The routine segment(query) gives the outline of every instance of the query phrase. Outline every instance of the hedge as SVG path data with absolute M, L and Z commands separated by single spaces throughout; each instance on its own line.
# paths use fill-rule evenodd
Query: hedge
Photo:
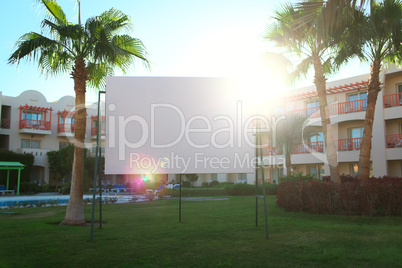
M 255 195 L 255 185 L 243 184 L 229 184 L 224 187 L 214 188 L 215 187 L 200 188 L 182 188 L 182 196 L 185 197 L 212 196 L 236 196 L 251 195 Z M 276 195 L 277 190 L 278 186 L 267 182 L 265 186 L 267 195 Z M 179 189 L 169 189 L 168 195 L 175 197 L 179 197 Z M 262 186 L 258 184 L 258 194 L 262 196 Z
M 393 215 L 402 216 L 402 178 L 383 177 L 376 178 L 374 177 L 367 180 L 360 182 L 356 179 L 351 179 L 350 181 L 337 184 L 330 181 L 326 182 L 308 181 L 310 182 L 300 181 L 290 181 L 281 183 L 278 188 L 277 201 L 278 206 L 289 211 L 300 211 L 318 214 L 338 214 L 353 215 L 382 216 Z

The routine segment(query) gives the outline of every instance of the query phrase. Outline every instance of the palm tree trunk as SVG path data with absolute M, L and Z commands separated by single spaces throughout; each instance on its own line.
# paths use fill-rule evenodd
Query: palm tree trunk
M 365 116 L 364 129 L 362 141 L 360 149 L 359 161 L 359 165 L 357 176 L 360 181 L 364 180 L 369 178 L 370 170 L 370 160 L 371 142 L 373 127 L 375 108 L 376 103 L 381 84 L 379 76 L 380 76 L 381 65 L 381 61 L 373 61 L 371 68 L 370 80 L 368 84 L 367 107 Z
M 335 148 L 332 129 L 330 121 L 327 102 L 326 91 L 326 80 L 323 71 L 323 67 L 321 63 L 320 59 L 318 55 L 313 57 L 313 61 L 315 73 L 314 81 L 318 95 L 319 99 L 321 120 L 325 145 L 327 159 L 330 170 L 330 175 L 331 179 L 335 182 L 340 183 L 340 177 L 338 165 L 337 154 Z
M 290 153 L 286 153 L 285 157 L 286 171 L 286 175 L 289 176 L 291 175 L 291 155 Z
M 78 59 L 75 63 L 75 67 L 73 68 L 72 77 L 74 80 L 74 87 L 76 95 L 75 130 L 75 136 L 74 159 L 72 171 L 72 177 L 69 202 L 68 203 L 65 217 L 61 224 L 68 225 L 85 225 L 83 198 L 83 185 L 84 163 L 84 145 L 86 125 L 86 115 L 85 100 L 86 82 L 88 79 L 88 74 L 84 60 Z

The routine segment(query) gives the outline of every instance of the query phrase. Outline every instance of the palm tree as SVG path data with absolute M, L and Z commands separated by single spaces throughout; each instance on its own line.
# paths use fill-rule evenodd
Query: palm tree
M 371 2 L 369 13 L 359 8 L 355 10 L 349 24 L 341 34 L 339 44 L 340 52 L 335 61 L 342 62 L 356 55 L 363 61 L 371 62 L 371 68 L 369 82 L 367 87 L 368 93 L 363 136 L 360 151 L 359 160 L 358 179 L 363 180 L 369 178 L 370 168 L 371 141 L 376 101 L 381 88 L 380 72 L 383 62 L 388 63 L 401 63 L 402 39 L 402 2 L 399 0 L 386 0 L 381 3 Z
M 286 53 L 297 56 L 302 59 L 300 63 L 294 67 L 294 71 L 289 75 L 290 79 L 296 79 L 303 75 L 306 75 L 311 66 L 314 70 L 314 81 L 319 98 L 320 112 L 326 151 L 327 160 L 329 165 L 331 179 L 336 182 L 340 182 L 337 155 L 335 148 L 328 110 L 326 94 L 326 79 L 325 75 L 334 70 L 331 64 L 331 59 L 333 50 L 329 45 L 329 40 L 318 34 L 317 27 L 319 22 L 317 13 L 313 13 L 316 19 L 304 20 L 305 13 L 303 9 L 297 10 L 290 4 L 283 5 L 281 10 L 275 12 L 274 23 L 269 25 L 265 38 L 276 43 L 278 47 L 285 49 Z
M 72 225 L 81 225 L 85 224 L 83 209 L 83 195 L 84 143 L 86 124 L 85 93 L 87 84 L 95 88 L 101 88 L 105 86 L 106 76 L 113 75 L 113 68 L 118 67 L 125 73 L 128 67 L 137 59 L 148 66 L 147 53 L 141 41 L 123 33 L 131 28 L 131 23 L 128 17 L 120 11 L 112 8 L 98 16 L 90 18 L 82 25 L 79 17 L 78 25 L 68 21 L 64 12 L 56 0 L 40 0 L 48 14 L 41 24 L 43 34 L 30 32 L 21 36 L 17 43 L 17 47 L 8 60 L 9 64 L 17 64 L 23 59 L 37 62 L 41 70 L 47 75 L 58 75 L 62 73 L 70 73 L 73 80 L 76 97 L 75 130 L 75 146 L 70 197 L 65 217 L 61 224 Z
M 276 130 L 277 143 L 282 146 L 283 153 L 285 157 L 286 171 L 286 175 L 291 175 L 291 160 L 292 150 L 295 146 L 295 145 L 299 144 L 303 142 L 303 138 L 307 138 L 311 136 L 315 133 L 312 129 L 306 128 L 306 124 L 307 118 L 297 115 L 289 115 L 278 123 Z

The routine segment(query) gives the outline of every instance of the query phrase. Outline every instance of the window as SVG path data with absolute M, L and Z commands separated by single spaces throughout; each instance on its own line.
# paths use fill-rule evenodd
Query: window
M 349 129 L 349 133 L 348 148 L 350 150 L 359 150 L 361 145 L 363 135 L 364 127 L 360 127 L 356 128 L 353 128 Z
M 363 136 L 364 127 L 359 127 L 357 128 L 353 128 L 349 129 L 349 138 L 353 139 L 356 138 L 362 138 Z
M 323 138 L 323 134 L 324 133 L 320 132 L 319 133 L 315 135 L 310 137 L 309 140 L 309 142 L 317 142 L 325 140 Z
M 305 115 L 309 116 L 317 112 L 319 112 L 319 101 L 317 100 L 313 100 L 315 101 L 310 101 L 306 102 L 306 106 L 307 114 Z
M 366 110 L 367 106 L 367 92 L 363 91 L 365 92 L 361 92 L 350 94 L 348 96 L 348 102 L 350 102 L 347 108 L 348 108 L 348 112 L 355 112 L 362 111 Z
M 313 100 L 315 101 L 310 101 L 306 102 L 306 108 L 309 109 L 307 108 L 319 107 L 319 101 L 317 100 Z
M 312 166 L 308 166 L 308 168 L 309 174 L 314 176 L 315 178 L 320 179 L 324 176 L 325 170 L 324 165 L 310 165 Z
M 21 148 L 26 148 L 39 149 L 40 147 L 40 142 L 39 140 L 35 140 L 21 139 Z
M 39 122 L 37 122 L 42 120 L 42 115 L 41 113 L 27 112 L 23 111 L 22 114 L 22 118 L 23 120 L 26 119 L 31 121 L 33 125 L 34 124 L 39 124 Z
M 363 91 L 365 92 L 361 92 L 350 94 L 348 96 L 348 101 L 353 101 L 367 99 L 367 92 Z
M 59 142 L 59 150 L 67 147 L 70 143 L 68 142 Z
M 401 94 L 402 92 L 402 84 L 398 84 L 397 87 L 397 93 Z
M 350 166 L 350 175 L 355 176 L 357 175 L 358 169 L 358 163 L 351 163 Z M 371 162 L 370 165 L 370 169 L 369 176 L 372 177 L 373 175 L 373 166 Z

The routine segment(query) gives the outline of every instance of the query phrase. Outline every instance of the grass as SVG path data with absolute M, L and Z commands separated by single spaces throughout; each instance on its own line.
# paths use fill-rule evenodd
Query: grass
M 182 223 L 178 223 L 178 200 L 161 200 L 148 203 L 112 204 L 103 206 L 103 230 L 96 226 L 94 233 L 94 241 L 90 243 L 90 226 L 75 227 L 55 225 L 64 218 L 65 207 L 28 208 L 14 210 L 16 214 L 0 214 L 0 267 L 232 267 L 401 267 L 402 259 L 402 217 L 380 217 L 374 218 L 355 216 L 314 215 L 302 213 L 288 213 L 277 208 L 275 204 L 276 196 L 269 196 L 268 219 L 270 238 L 265 240 L 263 205 L 259 200 L 259 226 L 255 228 L 255 197 L 231 197 L 227 200 L 213 201 L 182 201 Z M 91 206 L 85 206 L 85 216 L 89 222 L 91 215 Z

